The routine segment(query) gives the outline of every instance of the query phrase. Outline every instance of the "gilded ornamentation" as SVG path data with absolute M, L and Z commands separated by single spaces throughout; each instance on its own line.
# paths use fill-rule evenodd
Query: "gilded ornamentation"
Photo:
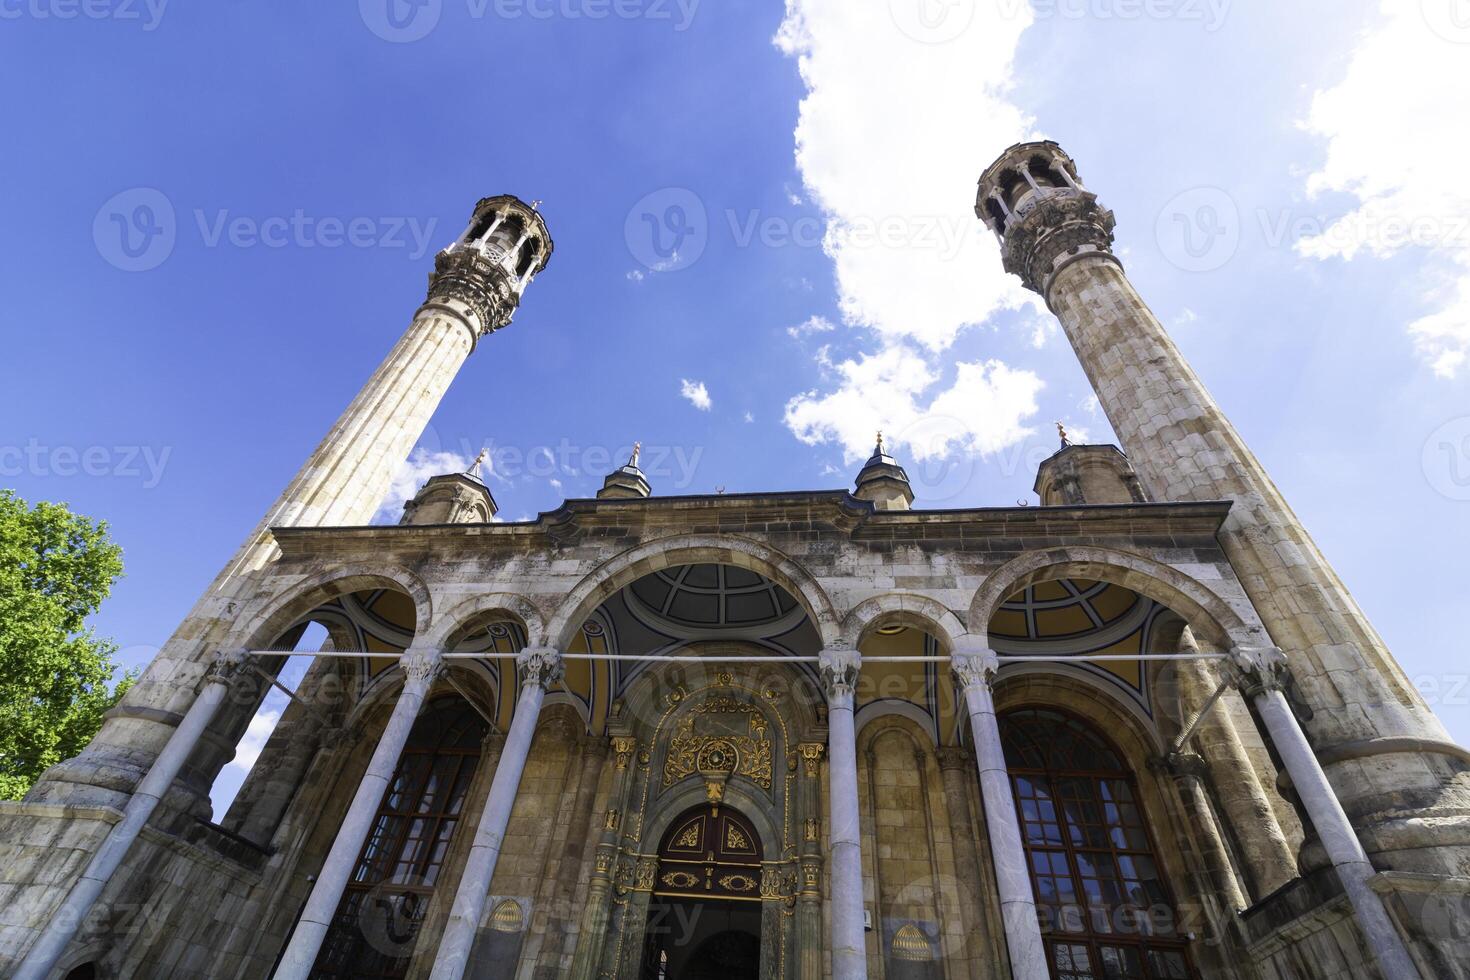
M 772 746 L 765 717 L 754 706 L 727 695 L 710 695 L 673 728 L 664 767 L 663 780 L 666 786 L 695 773 L 714 774 L 742 774 L 768 791 L 772 785 Z
M 699 832 L 702 825 L 699 821 L 690 824 L 680 836 L 675 841 L 675 846 L 682 848 L 697 849 L 700 847 L 700 836 Z
M 820 838 L 820 824 L 818 818 L 812 817 L 805 820 L 805 840 L 808 842 L 817 842 Z
M 495 906 L 490 918 L 491 928 L 495 931 L 505 933 L 518 933 L 524 928 L 524 912 L 519 904 L 514 899 L 506 899 Z
M 616 831 L 620 822 L 620 814 L 618 809 L 609 809 L 606 813 L 604 827 L 605 831 Z
M 798 745 L 798 750 L 804 762 L 804 773 L 809 778 L 815 778 L 819 773 L 819 764 L 825 748 L 822 743 L 810 742 L 805 742 Z
M 895 932 L 891 947 L 895 959 L 913 962 L 923 962 L 932 960 L 935 956 L 930 942 L 921 929 L 912 923 L 906 923 Z
M 740 893 L 754 891 L 759 883 L 752 877 L 746 874 L 736 873 L 723 876 L 718 881 L 719 885 L 729 891 Z
M 658 864 L 656 857 L 644 857 L 639 859 L 636 870 L 636 884 L 635 889 L 639 891 L 652 891 Z
M 616 770 L 622 771 L 628 768 L 637 744 L 634 738 L 627 736 L 614 736 L 611 740 L 611 744 L 615 757 Z
M 725 847 L 730 850 L 743 851 L 752 850 L 751 843 L 740 829 L 732 823 L 727 823 Z
M 686 889 L 697 886 L 699 882 L 699 876 L 683 871 L 672 871 L 663 875 L 660 880 L 665 885 L 671 888 Z

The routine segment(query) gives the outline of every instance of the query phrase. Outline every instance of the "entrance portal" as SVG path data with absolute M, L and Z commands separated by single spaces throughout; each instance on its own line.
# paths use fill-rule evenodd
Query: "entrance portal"
M 646 980 L 759 980 L 760 954 L 762 849 L 753 827 L 737 812 L 715 803 L 690 810 L 674 821 L 659 848 L 659 861 L 649 913 L 643 975 Z

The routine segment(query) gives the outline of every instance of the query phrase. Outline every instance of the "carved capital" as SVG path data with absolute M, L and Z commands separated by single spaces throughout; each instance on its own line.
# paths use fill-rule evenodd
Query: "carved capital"
M 849 699 L 853 696 L 861 665 L 861 658 L 856 650 L 827 649 L 820 652 L 819 669 L 823 684 L 829 700 Z
M 421 692 L 426 691 L 443 671 L 444 665 L 441 652 L 434 650 L 418 650 L 410 649 L 400 658 L 399 663 L 406 676 L 405 689 L 412 689 Z
M 501 329 L 509 324 L 519 303 L 519 295 L 503 265 L 491 254 L 472 248 L 443 251 L 437 255 L 425 305 L 453 308 L 457 306 L 467 307 L 477 322 L 472 325 L 478 338 Z
M 1231 651 L 1227 669 L 1230 679 L 1249 700 L 1271 691 L 1286 692 L 1289 682 L 1286 654 L 1279 647 L 1254 647 L 1236 646 Z
M 229 686 L 250 666 L 250 658 L 244 649 L 236 649 L 217 653 L 214 659 L 207 669 L 202 679 L 204 684 L 218 684 Z
M 825 751 L 825 745 L 817 742 L 803 742 L 798 745 L 798 751 L 803 762 L 803 771 L 808 778 L 815 778 L 819 773 L 819 766 L 821 758 Z
M 1111 247 L 1115 222 L 1113 213 L 1098 202 L 1094 194 L 1080 189 L 1048 188 L 1045 193 L 1032 198 L 1020 207 L 1006 229 L 1002 245 L 1005 270 L 1021 277 L 1025 287 L 1046 297 L 1054 273 L 1068 257 L 1088 252 L 1112 257 Z
M 610 740 L 611 749 L 614 754 L 616 770 L 622 771 L 628 768 L 632 760 L 637 747 L 636 739 L 630 736 L 613 736 Z
M 972 755 L 967 749 L 957 746 L 941 746 L 936 749 L 936 757 L 941 771 L 956 770 L 970 770 L 976 765 Z
M 975 686 L 989 687 L 993 683 L 1000 666 L 998 654 L 992 649 L 981 648 L 962 652 L 956 652 L 951 659 L 951 669 L 963 691 Z
M 551 647 L 528 648 L 517 656 L 517 668 L 522 686 L 534 684 L 545 690 L 562 679 L 564 675 L 564 661 L 560 652 Z
M 1207 771 L 1207 764 L 1200 755 L 1190 752 L 1174 752 L 1167 755 L 1150 761 L 1150 767 L 1177 780 L 1194 779 L 1203 779 Z

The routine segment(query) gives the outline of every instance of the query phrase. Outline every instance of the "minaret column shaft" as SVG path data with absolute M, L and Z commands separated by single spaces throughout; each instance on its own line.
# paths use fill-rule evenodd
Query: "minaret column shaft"
M 231 637 L 240 607 L 255 595 L 255 573 L 280 554 L 270 528 L 296 526 L 349 526 L 369 523 L 393 480 L 479 339 L 508 325 L 520 301 L 508 272 L 476 246 L 455 245 L 437 255 L 427 297 L 404 333 L 129 692 L 82 754 L 53 767 L 29 794 L 31 801 L 80 805 L 121 805 L 172 735 L 171 716 L 182 716 L 192 699 L 173 679 L 187 674 L 214 649 L 249 642 L 271 643 L 274 637 L 257 640 Z M 549 258 L 551 243 L 538 213 L 510 196 L 480 201 L 469 227 L 491 208 L 516 209 L 539 228 L 540 249 L 530 267 L 539 271 Z
M 1111 255 L 1081 255 L 1053 277 L 1047 295 L 1140 479 L 1157 501 L 1232 500 L 1235 504 L 1220 534 L 1223 547 L 1276 645 L 1292 652 L 1293 672 L 1318 713 L 1311 727 L 1321 744 L 1387 737 L 1448 738 L 1443 730 L 1268 476 Z
M 1056 170 L 1070 171 L 1070 162 L 1054 143 L 1032 143 L 1013 146 L 986 170 L 980 181 L 978 214 L 1001 239 L 1004 264 L 1055 311 L 1138 477 L 1153 499 L 1164 502 L 1229 500 L 1234 504 L 1217 537 L 1272 644 L 1287 651 L 1299 697 L 1312 711 L 1305 723 L 1312 744 L 1370 853 L 1383 854 L 1396 870 L 1460 874 L 1469 851 L 1466 821 L 1447 788 L 1465 771 L 1466 750 L 1455 746 L 1266 473 L 1133 286 L 1112 252 L 1114 217 L 1079 181 L 1061 181 L 1022 167 L 1037 155 L 1057 161 Z M 1022 181 L 1022 172 L 1047 185 L 1045 193 L 1003 219 L 982 205 L 990 192 Z

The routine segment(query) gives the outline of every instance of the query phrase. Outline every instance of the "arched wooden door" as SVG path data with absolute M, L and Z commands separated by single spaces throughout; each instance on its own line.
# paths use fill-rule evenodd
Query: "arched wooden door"
M 736 811 L 727 807 L 701 806 L 676 819 L 660 846 L 658 870 L 653 895 L 662 897 L 750 901 L 759 901 L 762 857 L 759 839 L 750 823 Z
M 725 806 L 701 805 L 676 818 L 660 844 L 650 904 L 642 976 L 648 980 L 757 980 L 761 976 L 762 908 L 761 900 L 762 846 L 754 828 L 743 815 Z

